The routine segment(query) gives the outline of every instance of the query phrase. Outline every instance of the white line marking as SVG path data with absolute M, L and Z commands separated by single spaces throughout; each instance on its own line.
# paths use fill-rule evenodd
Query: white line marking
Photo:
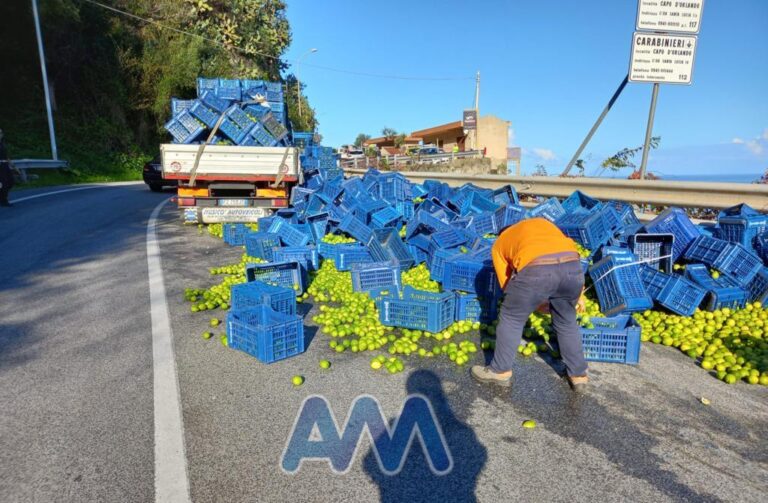
M 183 421 L 172 339 L 172 333 L 166 297 L 159 244 L 156 232 L 157 216 L 169 199 L 166 199 L 153 209 L 147 225 L 147 254 L 153 347 L 154 428 L 155 452 L 155 501 L 164 503 L 191 502 L 190 497 L 184 441 Z
M 53 195 L 70 192 L 85 190 L 108 187 L 113 186 L 119 186 L 140 183 L 138 182 L 118 182 L 114 183 L 96 185 L 92 185 L 81 187 L 60 190 L 38 194 L 34 195 L 11 200 L 10 202 L 12 204 L 29 200 Z

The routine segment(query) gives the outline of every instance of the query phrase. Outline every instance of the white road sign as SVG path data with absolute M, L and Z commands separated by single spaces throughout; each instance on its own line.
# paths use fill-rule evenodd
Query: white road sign
M 629 80 L 633 82 L 643 82 L 677 84 L 691 84 L 692 74 L 697 40 L 697 36 L 674 35 L 643 32 L 635 32 L 633 36 L 629 75 Z
M 698 33 L 700 29 L 703 6 L 704 0 L 638 0 L 638 6 L 636 22 L 636 29 L 665 32 Z

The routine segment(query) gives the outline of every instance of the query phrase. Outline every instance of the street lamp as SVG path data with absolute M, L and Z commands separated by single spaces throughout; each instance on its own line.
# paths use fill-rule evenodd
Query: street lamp
M 312 48 L 304 54 L 297 60 L 296 67 L 296 79 L 297 95 L 299 116 L 302 117 L 302 105 L 299 77 L 299 65 L 302 59 L 303 59 L 310 54 L 317 52 L 318 48 Z

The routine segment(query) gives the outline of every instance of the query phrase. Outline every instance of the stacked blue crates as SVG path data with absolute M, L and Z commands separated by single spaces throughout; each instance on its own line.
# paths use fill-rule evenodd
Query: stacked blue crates
M 295 139 L 289 136 L 289 127 L 281 83 L 247 79 L 197 78 L 197 99 L 187 100 L 171 98 L 171 118 L 164 127 L 171 135 L 175 143 L 197 143 L 205 141 L 208 137 L 202 133 L 215 128 L 219 121 L 218 133 L 212 140 L 212 144 L 231 144 L 245 146 L 296 146 L 303 149 L 307 142 L 307 135 L 313 138 L 313 133 L 300 133 Z

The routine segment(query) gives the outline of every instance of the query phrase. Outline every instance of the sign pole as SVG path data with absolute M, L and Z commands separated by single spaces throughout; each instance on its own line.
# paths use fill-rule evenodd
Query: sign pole
M 44 94 L 45 96 L 50 139 L 52 155 L 52 160 L 58 160 L 58 154 L 52 112 L 52 108 L 48 81 L 43 44 L 39 19 L 37 4 L 37 0 L 32 0 L 32 7 L 40 62 L 43 81 Z
M 479 150 L 479 105 L 480 83 L 480 72 L 478 71 L 476 75 L 476 83 L 475 100 L 474 107 L 476 119 L 475 138 L 475 150 Z
M 647 126 L 640 170 L 640 178 L 641 180 L 645 179 L 648 155 L 652 133 L 655 112 L 659 90 L 659 83 L 654 83 L 652 97 Z
M 627 84 L 629 76 L 627 74 L 607 104 L 591 129 L 573 156 L 563 172 L 560 176 L 567 176 L 572 167 L 602 122 L 605 117 L 612 107 Z

